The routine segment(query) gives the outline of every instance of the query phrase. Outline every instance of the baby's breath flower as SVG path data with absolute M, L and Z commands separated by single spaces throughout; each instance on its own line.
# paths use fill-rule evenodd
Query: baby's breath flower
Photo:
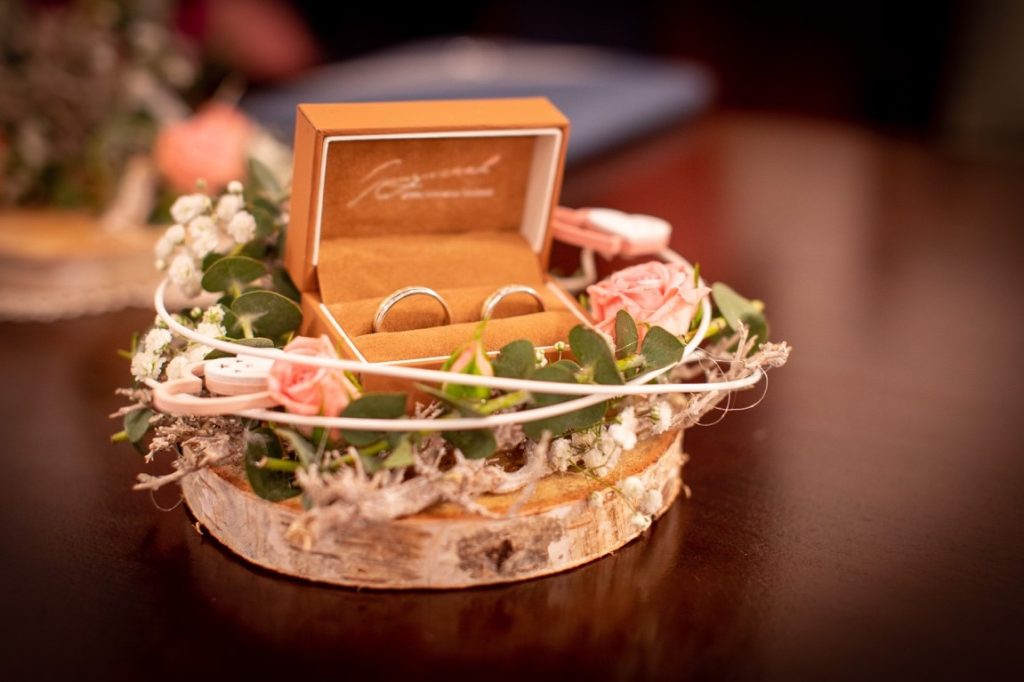
M 549 462 L 552 468 L 558 471 L 563 472 L 567 470 L 572 460 L 573 452 L 569 439 L 563 438 L 552 441 L 548 452 Z
M 640 510 L 647 514 L 652 515 L 658 512 L 661 508 L 663 504 L 663 497 L 661 491 L 653 488 L 646 491 L 640 500 L 639 505 Z
M 210 353 L 211 349 L 201 344 L 191 344 L 184 355 L 187 358 L 189 365 L 203 361 L 208 353 Z
M 241 182 L 237 180 L 233 180 L 228 183 L 227 188 L 227 192 L 234 194 L 243 194 L 243 186 Z
M 231 219 L 227 226 L 227 232 L 236 243 L 241 244 L 247 243 L 254 238 L 256 231 L 256 222 L 251 213 L 243 210 L 236 213 Z
M 591 469 L 596 469 L 602 466 L 607 462 L 608 456 L 598 448 L 593 448 L 584 453 L 583 458 L 583 463 L 586 468 Z
M 184 354 L 180 354 L 171 359 L 166 368 L 167 380 L 173 380 L 185 377 L 187 370 L 190 365 L 188 357 Z
M 170 211 L 172 218 L 179 224 L 186 224 L 209 209 L 210 205 L 210 200 L 205 194 L 199 193 L 180 196 L 172 205 Z
M 201 275 L 194 259 L 189 254 L 181 253 L 174 258 L 168 270 L 168 274 L 172 282 L 187 296 L 192 297 L 198 295 L 201 289 Z
M 154 328 L 149 331 L 145 337 L 143 343 L 143 347 L 147 353 L 161 353 L 171 342 L 173 338 L 169 330 L 161 328 Z
M 652 406 L 649 416 L 653 425 L 652 430 L 657 434 L 663 433 L 671 427 L 673 420 L 673 414 L 671 406 L 667 400 L 660 400 Z
M 591 431 L 573 433 L 571 437 L 572 446 L 576 449 L 580 450 L 592 448 L 596 442 L 597 439 L 595 434 Z
M 131 366 L 131 372 L 137 381 L 143 381 L 146 379 L 157 379 L 164 364 L 164 358 L 158 354 L 151 353 L 146 351 L 142 351 L 135 354 L 132 359 Z
M 202 321 L 204 322 L 216 324 L 222 324 L 225 317 L 225 310 L 219 303 L 211 306 L 202 312 Z M 197 313 L 193 316 L 199 317 L 199 313 Z
M 166 264 L 166 260 L 172 253 L 176 245 L 165 237 L 159 239 L 154 247 L 154 255 L 157 262 Z M 163 267 L 157 266 L 158 270 Z
M 635 502 L 640 499 L 644 492 L 644 484 L 637 476 L 630 476 L 623 480 L 618 485 L 619 490 L 630 502 Z
M 180 224 L 171 225 L 166 231 L 163 238 L 172 244 L 179 244 L 183 242 L 185 238 L 185 228 Z
M 638 440 L 636 435 L 637 423 L 634 407 L 628 407 L 619 414 L 617 423 L 611 425 L 607 431 L 616 444 L 626 450 L 633 449 L 636 445 Z
M 189 312 L 189 317 L 194 320 L 199 318 L 205 315 L 203 310 L 198 306 L 194 306 Z
M 630 522 L 637 530 L 643 531 L 650 527 L 651 523 L 651 519 L 648 515 L 638 512 L 630 516 Z
M 217 249 L 220 239 L 216 225 L 210 217 L 206 216 L 199 216 L 190 222 L 188 228 L 188 233 L 191 249 L 198 258 L 203 258 L 208 254 Z
M 219 324 L 208 322 L 200 322 L 196 328 L 197 333 L 208 336 L 217 337 L 225 336 L 226 332 L 225 328 Z
M 229 193 L 221 196 L 217 202 L 216 211 L 217 217 L 226 222 L 231 220 L 244 206 L 244 200 L 240 194 Z
M 535 367 L 539 369 L 547 365 L 548 361 L 547 357 L 544 351 L 538 348 L 535 351 Z

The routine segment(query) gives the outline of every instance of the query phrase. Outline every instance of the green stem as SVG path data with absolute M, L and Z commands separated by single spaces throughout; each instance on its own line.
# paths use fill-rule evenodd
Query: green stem
M 634 353 L 616 361 L 616 365 L 619 371 L 622 372 L 635 368 L 642 367 L 645 361 L 645 357 L 641 354 Z
M 363 448 L 359 448 L 358 451 L 362 456 L 373 456 L 387 449 L 388 445 L 387 439 L 383 439 Z
M 265 457 L 255 464 L 259 468 L 272 471 L 295 472 L 300 468 L 299 462 L 292 460 L 286 460 L 278 458 Z
M 507 409 L 519 405 L 528 400 L 530 396 L 528 392 L 520 390 L 512 392 L 496 397 L 485 402 L 477 408 L 477 411 L 484 415 L 489 415 L 503 409 Z
M 242 328 L 244 338 L 250 339 L 254 337 L 254 333 L 252 327 L 251 321 L 243 317 L 239 317 L 239 323 Z
M 709 338 L 725 330 L 729 325 L 723 317 L 719 316 L 712 319 L 705 334 L 705 338 Z M 760 313 L 764 311 L 764 302 L 759 300 L 750 300 L 751 306 L 756 312 Z M 683 339 L 685 343 L 689 341 L 696 335 L 696 329 L 684 335 Z

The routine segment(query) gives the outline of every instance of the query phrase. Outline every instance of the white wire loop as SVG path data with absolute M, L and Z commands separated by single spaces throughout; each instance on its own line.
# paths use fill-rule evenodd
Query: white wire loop
M 700 393 L 737 390 L 757 384 L 765 374 L 758 368 L 743 378 L 709 383 L 649 383 L 681 364 L 694 361 L 694 353 L 705 335 L 713 313 L 707 297 L 701 303 L 701 321 L 694 336 L 685 346 L 681 359 L 676 363 L 638 376 L 623 385 L 577 384 L 473 375 L 336 358 L 290 354 L 279 349 L 251 347 L 201 334 L 177 321 L 168 311 L 164 300 L 168 281 L 165 277 L 155 291 L 154 306 L 158 315 L 172 332 L 199 344 L 231 354 L 285 361 L 295 364 L 429 383 L 453 383 L 506 390 L 582 397 L 543 407 L 486 416 L 431 419 L 384 419 L 301 415 L 264 409 L 250 409 L 233 413 L 238 416 L 286 424 L 336 429 L 378 431 L 445 431 L 490 428 L 507 424 L 530 422 L 566 414 L 614 397 L 671 393 Z M 660 254 L 666 260 L 689 267 L 689 263 L 674 251 L 666 250 Z

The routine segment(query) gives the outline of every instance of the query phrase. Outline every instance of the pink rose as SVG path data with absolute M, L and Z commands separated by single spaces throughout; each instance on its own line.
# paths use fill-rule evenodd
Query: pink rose
M 271 394 L 289 412 L 306 415 L 338 416 L 358 394 L 358 390 L 341 370 L 323 368 L 297 364 L 284 360 L 276 360 L 270 369 L 268 387 Z M 289 353 L 314 357 L 338 357 L 328 337 L 324 335 L 318 338 L 296 337 L 283 349 Z
M 658 326 L 678 336 L 686 333 L 701 301 L 710 292 L 709 288 L 695 285 L 692 274 L 679 265 L 667 264 L 657 261 L 629 267 L 614 273 L 606 279 L 587 288 L 592 311 L 600 330 L 613 335 L 615 327 L 615 317 L 619 310 L 625 310 L 636 320 L 642 338 L 644 331 L 644 324 Z
M 158 134 L 154 146 L 154 155 L 158 169 L 178 191 L 192 191 L 199 179 L 205 180 L 209 191 L 217 191 L 232 180 L 243 179 L 246 169 L 246 152 L 251 132 L 251 124 L 244 114 L 229 105 L 214 102 L 206 104 L 192 118 L 165 126 Z

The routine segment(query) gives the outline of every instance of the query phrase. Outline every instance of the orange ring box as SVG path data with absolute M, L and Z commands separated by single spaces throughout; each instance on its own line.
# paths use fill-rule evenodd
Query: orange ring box
M 374 103 L 300 104 L 297 109 L 290 222 L 286 239 L 285 266 L 302 293 L 303 334 L 328 334 L 345 358 L 435 368 L 461 344 L 473 338 L 486 296 L 503 285 L 524 284 L 534 287 L 544 299 L 544 312 L 530 296 L 511 296 L 503 301 L 484 329 L 483 344 L 492 353 L 510 341 L 525 337 L 547 352 L 555 342 L 566 339 L 572 326 L 591 323 L 574 298 L 547 277 L 552 218 L 560 192 L 569 127 L 566 117 L 545 97 Z M 437 302 L 425 296 L 406 298 L 389 312 L 383 331 L 373 334 L 372 321 L 381 300 L 398 288 L 419 285 L 439 291 L 452 309 L 452 323 L 443 325 L 443 313 Z M 372 378 L 372 390 L 386 389 L 387 380 Z

